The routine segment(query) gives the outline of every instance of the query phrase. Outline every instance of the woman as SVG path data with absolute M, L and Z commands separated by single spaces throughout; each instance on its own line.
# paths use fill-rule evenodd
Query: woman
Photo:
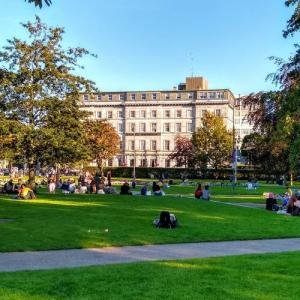
M 201 183 L 199 183 L 197 188 L 195 192 L 195 198 L 200 199 L 202 196 L 203 192 Z
M 56 187 L 54 175 L 50 175 L 48 179 L 48 189 L 49 193 L 55 193 L 55 189 Z

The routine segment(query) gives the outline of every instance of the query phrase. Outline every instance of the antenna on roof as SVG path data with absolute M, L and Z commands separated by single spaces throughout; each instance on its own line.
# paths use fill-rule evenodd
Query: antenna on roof
M 192 52 L 189 52 L 188 54 L 191 66 L 190 68 L 191 72 L 191 77 L 194 77 L 194 57 Z

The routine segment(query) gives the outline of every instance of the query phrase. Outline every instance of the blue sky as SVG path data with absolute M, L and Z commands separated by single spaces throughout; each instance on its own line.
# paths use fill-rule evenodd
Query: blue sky
M 86 68 L 80 73 L 96 82 L 98 87 L 104 91 L 168 89 L 183 81 L 186 76 L 201 75 L 208 78 L 210 88 L 229 88 L 236 94 L 246 94 L 254 91 L 274 89 L 271 83 L 265 81 L 266 75 L 275 70 L 274 64 L 267 59 L 271 55 L 287 58 L 293 51 L 293 45 L 300 35 L 285 40 L 282 36 L 282 31 L 292 11 L 284 6 L 283 0 L 162 0 L 105 0 L 53 0 L 52 7 L 45 7 L 41 10 L 21 0 L 10 0 L 1 5 L 0 18 L 0 46 L 5 45 L 6 39 L 15 36 L 24 38 L 24 31 L 18 23 L 33 19 L 35 14 L 39 15 L 43 21 L 51 25 L 64 27 L 66 31 L 63 43 L 68 46 L 82 46 L 97 54 L 98 58 L 85 58 L 82 62 Z

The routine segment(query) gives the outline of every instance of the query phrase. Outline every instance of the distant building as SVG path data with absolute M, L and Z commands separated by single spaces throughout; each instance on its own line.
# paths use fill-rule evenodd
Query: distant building
M 81 99 L 81 108 L 92 113 L 92 119 L 107 120 L 115 127 L 121 138 L 120 152 L 114 159 L 107 162 L 107 166 L 134 166 L 134 160 L 137 167 L 170 167 L 174 166 L 174 162 L 169 160 L 168 156 L 174 149 L 174 140 L 177 135 L 189 137 L 201 126 L 201 118 L 207 111 L 223 117 L 226 125 L 231 130 L 233 126 L 233 107 L 235 100 L 233 93 L 228 89 L 208 89 L 208 81 L 202 77 L 188 77 L 185 83 L 180 83 L 177 89 L 162 91 L 153 90 L 146 91 L 103 92 L 96 94 L 82 94 Z M 243 130 L 241 126 L 238 130 Z

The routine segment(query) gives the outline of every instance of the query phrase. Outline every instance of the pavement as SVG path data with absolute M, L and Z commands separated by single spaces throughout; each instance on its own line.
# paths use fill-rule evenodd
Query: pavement
M 69 268 L 77 267 L 101 265 L 138 262 L 143 261 L 168 260 L 195 258 L 201 258 L 250 254 L 275 253 L 291 251 L 300 251 L 300 238 L 293 238 L 289 239 L 250 240 L 244 241 L 209 242 L 197 243 L 172 244 L 137 246 L 115 247 L 61 250 L 18 252 L 0 253 L 0 272 L 9 272 L 29 270 L 39 270 Z

